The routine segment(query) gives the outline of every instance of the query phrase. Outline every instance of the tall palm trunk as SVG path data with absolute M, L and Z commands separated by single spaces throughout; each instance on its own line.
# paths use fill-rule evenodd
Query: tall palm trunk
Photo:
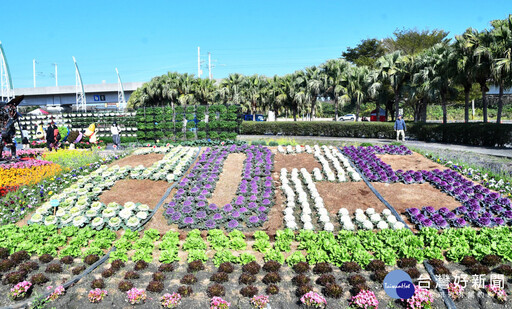
M 314 99 L 311 105 L 312 108 L 311 113 L 310 121 L 312 121 L 316 114 L 315 110 L 316 104 L 316 99 Z
M 251 109 L 252 107 L 253 121 L 257 120 L 256 119 L 256 102 L 253 101 L 252 104 Z
M 500 84 L 499 89 L 498 105 L 497 118 L 496 123 L 501 123 L 501 119 L 503 106 L 503 96 L 504 88 L 503 84 Z
M 443 115 L 443 124 L 446 124 L 447 122 L 447 115 L 446 98 L 446 94 L 442 93 L 441 94 L 442 107 Z
M 335 96 L 334 101 L 335 117 L 335 121 L 338 121 L 338 98 L 339 97 Z
M 481 83 L 480 85 L 482 94 L 483 112 L 483 122 L 486 123 L 488 122 L 488 118 L 487 113 L 488 104 L 486 98 L 486 93 L 488 90 L 488 89 L 485 83 Z
M 295 106 L 293 109 L 292 107 L 293 113 L 293 117 L 294 121 L 297 121 L 297 109 Z
M 469 121 L 469 96 L 471 88 L 471 86 L 466 85 L 465 87 L 464 85 L 465 102 L 464 119 L 465 123 L 468 123 Z
M 395 118 L 398 118 L 399 112 L 399 102 L 400 96 L 398 91 L 396 91 L 395 94 Z M 394 120 L 393 118 L 392 120 Z
M 420 122 L 426 122 L 427 120 L 427 110 L 428 102 L 424 101 L 425 102 L 422 102 L 420 114 Z
M 359 100 L 357 100 L 356 103 L 356 117 L 355 121 L 358 122 L 359 120 L 360 104 Z

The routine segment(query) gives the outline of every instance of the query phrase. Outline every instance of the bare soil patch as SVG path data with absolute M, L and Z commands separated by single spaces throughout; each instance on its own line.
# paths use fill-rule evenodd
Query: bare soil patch
M 150 154 L 140 155 L 133 155 L 123 158 L 112 163 L 109 166 L 117 165 L 121 167 L 126 166 L 130 166 L 134 167 L 139 165 L 143 165 L 145 168 L 149 167 L 154 163 L 163 159 L 164 155 L 165 154 L 151 153 Z
M 285 168 L 290 171 L 294 168 L 305 168 L 309 172 L 313 172 L 311 171 L 315 168 L 323 169 L 321 165 L 315 158 L 313 154 L 304 153 L 298 154 L 286 154 L 277 153 L 274 158 L 275 163 L 274 164 L 274 170 L 278 172 L 283 168 Z
M 228 155 L 224 163 L 222 171 L 217 182 L 217 184 L 211 198 L 207 199 L 209 204 L 216 204 L 220 208 L 229 203 L 235 198 L 237 189 L 240 183 L 242 176 L 243 163 L 246 158 L 246 155 L 242 153 L 233 153 Z
M 390 155 L 386 154 L 382 155 L 375 155 L 379 158 L 384 162 L 388 164 L 395 170 L 401 169 L 402 170 L 413 170 L 417 171 L 422 170 L 431 170 L 438 169 L 443 170 L 448 168 L 429 159 L 418 153 L 414 153 L 411 155 Z
M 331 215 L 336 215 L 340 208 L 346 208 L 351 215 L 359 208 L 363 209 L 372 208 L 379 212 L 387 208 L 373 193 L 364 182 L 347 182 L 343 183 L 325 182 L 316 182 L 315 184 L 318 191 L 324 202 L 325 207 Z
M 275 188 L 274 192 L 275 194 L 274 198 L 275 204 L 271 209 L 268 215 L 268 221 L 265 222 L 262 229 L 264 231 L 268 233 L 271 237 L 275 235 L 276 231 L 284 228 L 283 220 L 284 216 L 283 212 L 285 207 L 284 203 L 286 199 L 281 189 L 281 183 L 279 177 L 279 173 L 275 171 L 272 175 L 275 184 Z
M 105 204 L 112 202 L 116 202 L 122 205 L 127 202 L 141 203 L 146 204 L 152 209 L 154 208 L 163 196 L 165 192 L 171 185 L 166 181 L 141 180 L 129 179 L 124 179 L 116 182 L 114 186 L 109 190 L 102 193 L 99 197 L 99 201 Z

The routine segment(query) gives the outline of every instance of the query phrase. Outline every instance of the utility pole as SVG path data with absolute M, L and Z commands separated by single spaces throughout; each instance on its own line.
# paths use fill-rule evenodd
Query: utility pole
M 36 88 L 36 72 L 35 67 L 36 63 L 36 59 L 33 59 L 33 87 Z
M 58 74 L 57 63 L 53 63 L 53 64 L 55 68 L 55 81 L 57 87 L 58 85 Z
M 208 63 L 209 75 L 209 79 L 212 80 L 212 73 L 211 58 L 211 54 L 212 53 L 208 52 Z
M 201 75 L 200 60 L 200 48 L 198 45 L 198 76 L 200 79 Z

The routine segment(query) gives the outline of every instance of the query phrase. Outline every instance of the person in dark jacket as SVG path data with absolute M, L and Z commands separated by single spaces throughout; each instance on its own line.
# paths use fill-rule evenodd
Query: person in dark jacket
M 49 123 L 47 128 L 46 131 L 46 136 L 47 146 L 49 150 L 50 151 L 51 151 L 55 142 L 54 131 L 52 124 L 53 123 Z
M 394 126 L 394 130 L 397 132 L 397 136 L 396 140 L 399 141 L 399 136 L 402 135 L 402 139 L 403 143 L 405 140 L 405 136 L 406 126 L 405 122 L 402 118 L 402 115 L 399 115 L 395 122 Z

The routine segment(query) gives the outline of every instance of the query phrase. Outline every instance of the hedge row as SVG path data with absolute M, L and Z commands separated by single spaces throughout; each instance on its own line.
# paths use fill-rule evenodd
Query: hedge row
M 302 121 L 298 122 L 243 122 L 241 128 L 241 134 L 250 135 L 264 135 L 309 136 L 345 137 L 366 138 L 387 138 L 391 139 L 396 138 L 396 134 L 393 128 L 393 123 L 389 122 L 336 122 L 332 121 L 326 122 L 317 122 Z M 512 124 L 478 123 L 460 123 L 438 124 L 414 123 L 407 123 L 407 134 L 409 137 L 428 142 L 434 142 L 471 145 L 478 146 L 502 147 L 507 144 L 512 144 Z

